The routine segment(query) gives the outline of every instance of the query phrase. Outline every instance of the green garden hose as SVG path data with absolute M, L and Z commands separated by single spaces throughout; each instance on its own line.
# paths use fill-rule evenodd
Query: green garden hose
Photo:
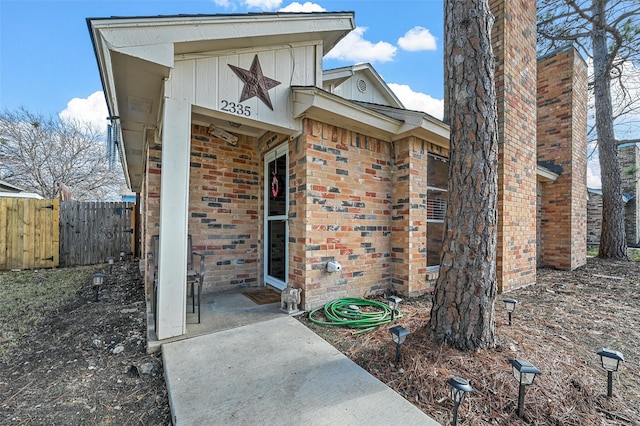
M 385 304 L 377 301 L 355 298 L 341 298 L 330 302 L 321 307 L 312 310 L 309 314 L 309 320 L 315 324 L 324 325 L 349 327 L 359 329 L 352 334 L 361 334 L 375 329 L 381 325 L 391 322 L 391 308 Z M 327 321 L 315 319 L 313 315 L 322 309 Z M 394 318 L 401 318 L 402 314 L 397 308 L 394 313 Z

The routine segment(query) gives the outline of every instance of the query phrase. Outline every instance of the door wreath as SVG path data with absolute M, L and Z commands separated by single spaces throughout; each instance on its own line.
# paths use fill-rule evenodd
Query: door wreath
M 279 191 L 280 191 L 278 178 L 276 174 L 276 172 L 274 172 L 271 184 L 271 192 L 273 196 L 273 197 L 277 197 L 279 195 Z

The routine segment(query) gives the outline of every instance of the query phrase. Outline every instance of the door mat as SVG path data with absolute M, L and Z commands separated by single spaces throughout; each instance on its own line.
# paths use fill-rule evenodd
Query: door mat
M 266 288 L 264 289 L 256 290 L 242 293 L 247 297 L 253 301 L 257 304 L 261 305 L 275 303 L 280 302 L 281 298 L 280 293 L 277 292 L 271 289 Z

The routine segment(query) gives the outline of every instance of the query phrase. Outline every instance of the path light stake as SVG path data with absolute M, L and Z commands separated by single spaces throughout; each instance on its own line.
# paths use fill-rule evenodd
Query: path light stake
M 402 299 L 396 296 L 391 296 L 387 299 L 389 307 L 391 310 L 391 321 L 393 321 L 394 320 L 395 312 L 398 308 L 399 304 L 402 300 Z
M 601 358 L 602 367 L 606 370 L 608 374 L 607 389 L 607 397 L 612 397 L 612 384 L 613 372 L 617 371 L 619 367 L 620 362 L 625 360 L 623 354 L 617 351 L 605 348 L 601 348 L 596 352 Z
M 115 258 L 114 256 L 110 256 L 108 257 L 109 271 L 110 276 L 112 273 L 112 268 L 114 264 L 115 260 Z
M 452 425 L 455 426 L 457 425 L 457 418 L 459 405 L 462 403 L 467 393 L 472 391 L 473 389 L 467 380 L 457 377 L 451 377 L 447 382 L 451 387 L 451 397 L 454 402 L 454 406 L 453 419 Z
M 95 288 L 96 293 L 95 294 L 95 301 L 97 302 L 99 299 L 99 291 L 100 287 L 103 283 L 104 277 L 105 275 L 102 273 L 96 273 L 92 275 L 93 281 L 93 285 Z
M 513 375 L 519 383 L 518 410 L 518 417 L 523 418 L 525 387 L 533 383 L 537 375 L 542 373 L 528 361 L 519 359 L 510 359 L 509 362 L 512 366 Z
M 508 312 L 508 325 L 512 325 L 512 313 L 515 309 L 516 305 L 518 302 L 517 300 L 510 298 L 506 298 L 502 300 L 505 304 L 506 311 Z
M 396 343 L 396 354 L 395 363 L 398 364 L 400 359 L 401 347 L 404 342 L 405 342 L 406 338 L 410 333 L 410 331 L 399 325 L 390 328 L 389 331 L 391 332 L 393 341 Z

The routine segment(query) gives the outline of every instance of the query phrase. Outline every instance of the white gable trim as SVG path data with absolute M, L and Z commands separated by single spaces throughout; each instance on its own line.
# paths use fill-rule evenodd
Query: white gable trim
M 380 106 L 371 107 L 367 105 L 350 101 L 341 97 L 313 87 L 292 87 L 294 117 L 298 118 L 307 117 L 323 121 L 341 127 L 384 140 L 392 141 L 411 136 L 417 137 L 447 148 L 449 147 L 449 126 L 442 122 L 424 113 L 420 112 Z

